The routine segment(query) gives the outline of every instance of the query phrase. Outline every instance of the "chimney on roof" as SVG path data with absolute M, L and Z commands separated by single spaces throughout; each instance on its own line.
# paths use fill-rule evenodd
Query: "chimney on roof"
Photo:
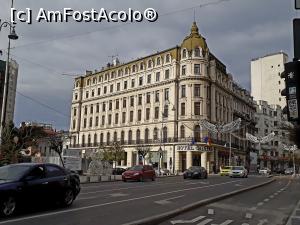
M 109 63 L 107 63 L 107 67 L 110 68 L 111 66 L 111 64 Z
M 92 71 L 88 70 L 86 70 L 86 75 L 88 75 L 92 74 Z

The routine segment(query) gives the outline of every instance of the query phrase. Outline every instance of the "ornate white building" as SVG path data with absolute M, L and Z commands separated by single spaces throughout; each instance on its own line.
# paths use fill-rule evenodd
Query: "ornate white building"
M 210 134 L 199 126 L 199 119 L 206 119 L 213 123 L 228 123 L 240 117 L 247 126 L 242 127 L 239 133 L 254 133 L 254 120 L 255 106 L 252 98 L 249 93 L 234 82 L 232 75 L 227 73 L 226 66 L 215 57 L 209 50 L 204 37 L 199 34 L 197 25 L 194 21 L 191 29 L 191 33 L 184 39 L 181 45 L 123 64 L 117 62 L 104 68 L 99 72 L 87 72 L 85 76 L 75 78 L 71 110 L 70 133 L 72 137 L 70 147 L 85 149 L 86 151 L 96 149 L 101 145 L 108 145 L 115 141 L 119 141 L 124 146 L 126 153 L 126 159 L 119 163 L 126 166 L 131 166 L 141 162 L 137 152 L 137 147 L 141 145 L 151 146 L 151 152 L 146 159 L 147 163 L 151 163 L 156 167 L 161 160 L 161 166 L 169 169 L 173 172 L 184 171 L 188 166 L 199 165 L 206 167 L 210 172 L 221 165 L 228 163 L 229 151 L 228 145 L 229 135 L 214 136 Z M 250 150 L 250 143 L 240 143 L 237 138 L 232 138 L 232 150 L 235 164 L 245 164 Z M 210 146 L 203 142 L 208 136 L 212 141 Z M 160 161 L 158 152 L 160 148 L 164 152 Z

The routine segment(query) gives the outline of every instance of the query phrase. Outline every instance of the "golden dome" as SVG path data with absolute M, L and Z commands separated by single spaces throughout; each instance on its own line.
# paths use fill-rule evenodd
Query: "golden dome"
M 208 50 L 208 48 L 204 37 L 203 37 L 199 34 L 199 30 L 197 26 L 196 22 L 193 22 L 193 24 L 191 28 L 191 33 L 184 39 L 182 43 L 181 48 L 185 48 L 188 50 L 192 50 L 198 47 L 201 47 L 204 51 Z

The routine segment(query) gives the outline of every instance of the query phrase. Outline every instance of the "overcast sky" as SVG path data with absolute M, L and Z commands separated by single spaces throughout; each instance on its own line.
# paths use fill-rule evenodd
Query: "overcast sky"
M 32 9 L 33 13 L 37 13 L 40 8 L 51 10 L 61 10 L 66 7 L 81 11 L 85 10 L 105 8 L 109 10 L 126 10 L 130 8 L 138 10 L 143 10 L 149 7 L 156 9 L 159 15 L 158 21 L 152 23 L 146 22 L 138 23 L 93 23 L 77 23 L 73 22 L 65 23 L 39 23 L 35 21 L 30 25 L 19 22 L 15 27 L 20 40 L 13 41 L 12 57 L 19 63 L 18 92 L 16 100 L 15 117 L 15 123 L 18 124 L 22 121 L 33 121 L 51 123 L 57 129 L 69 129 L 69 119 L 73 82 L 73 78 L 62 74 L 83 74 L 85 70 L 92 70 L 99 69 L 110 61 L 109 56 L 118 54 L 120 61 L 124 62 L 175 46 L 180 45 L 185 36 L 189 34 L 195 11 L 195 19 L 198 25 L 200 33 L 206 38 L 209 50 L 227 66 L 227 71 L 233 74 L 235 80 L 249 91 L 250 85 L 250 59 L 282 50 L 292 58 L 292 19 L 300 15 L 294 9 L 294 0 L 230 0 L 200 8 L 199 5 L 207 3 L 217 2 L 219 0 L 105 0 L 59 0 L 54 1 L 34 0 L 14 0 L 14 6 L 19 10 Z M 11 0 L 1 0 L 0 19 L 9 21 Z M 0 49 L 7 49 L 7 39 L 8 29 L 4 27 L 0 34 Z M 54 109 L 60 113 L 51 110 L 45 106 L 22 96 L 21 94 L 25 95 Z M 0 59 L 5 60 L 5 53 Z

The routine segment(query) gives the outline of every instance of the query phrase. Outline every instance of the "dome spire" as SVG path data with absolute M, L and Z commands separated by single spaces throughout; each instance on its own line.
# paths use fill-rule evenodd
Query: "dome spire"
M 194 34 L 198 34 L 199 36 L 199 30 L 195 21 L 194 21 L 191 28 L 191 34 L 193 35 Z

